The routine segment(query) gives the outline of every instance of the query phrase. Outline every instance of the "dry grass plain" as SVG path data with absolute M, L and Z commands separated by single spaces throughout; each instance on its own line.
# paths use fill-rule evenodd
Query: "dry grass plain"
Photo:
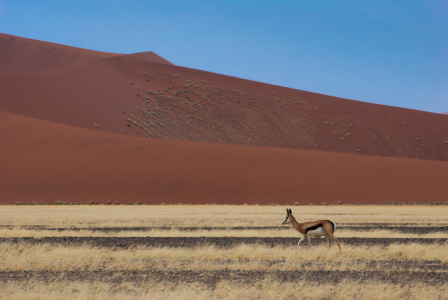
M 314 239 L 312 253 L 304 243 L 297 251 L 298 233 L 288 225 L 281 228 L 286 206 L 191 206 L 187 205 L 167 206 L 86 206 L 0 206 L 0 299 L 250 299 L 398 299 L 448 299 L 448 206 L 291 206 L 294 216 L 300 221 L 329 219 L 337 223 L 336 238 L 341 238 L 343 253 L 333 247 L 329 251 L 326 244 Z M 169 245 L 151 242 L 159 237 L 171 240 Z M 146 243 L 125 247 L 127 242 L 140 239 Z M 221 241 L 218 246 L 204 242 L 208 240 Z M 282 244 L 271 244 L 276 239 L 287 241 Z M 361 238 L 370 242 L 366 245 L 358 243 Z M 257 238 L 257 243 L 248 243 L 252 238 Z M 395 243 L 382 243 L 393 238 Z M 230 244 L 232 237 L 238 241 Z M 188 247 L 182 244 L 188 239 Z M 64 244 L 68 239 L 74 243 Z
M 373 223 L 396 224 L 411 223 L 423 226 L 444 224 L 448 224 L 448 206 L 345 206 L 281 206 L 191 205 L 140 205 L 127 206 L 104 205 L 52 206 L 0 206 L 0 215 L 1 225 L 21 226 L 34 225 L 53 227 L 149 227 L 171 226 L 176 227 L 199 226 L 218 227 L 253 226 L 279 226 L 284 219 L 286 207 L 291 208 L 295 217 L 300 220 L 330 219 L 338 224 L 352 224 L 357 223 L 364 224 Z

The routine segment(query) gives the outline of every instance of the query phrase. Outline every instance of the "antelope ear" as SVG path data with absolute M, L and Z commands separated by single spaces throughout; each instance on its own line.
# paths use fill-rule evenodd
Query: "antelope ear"
M 289 210 L 289 214 L 292 214 L 292 210 L 290 208 Z
M 287 209 L 286 208 L 287 214 L 289 214 L 289 210 Z

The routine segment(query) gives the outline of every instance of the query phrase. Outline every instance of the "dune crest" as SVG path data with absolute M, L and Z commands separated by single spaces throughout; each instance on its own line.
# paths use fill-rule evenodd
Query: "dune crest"
M 122 57 L 123 59 L 128 60 L 132 60 L 146 62 L 160 63 L 161 64 L 171 65 L 175 66 L 172 63 L 162 57 L 158 55 L 152 51 L 148 51 L 146 52 L 142 52 L 124 55 Z

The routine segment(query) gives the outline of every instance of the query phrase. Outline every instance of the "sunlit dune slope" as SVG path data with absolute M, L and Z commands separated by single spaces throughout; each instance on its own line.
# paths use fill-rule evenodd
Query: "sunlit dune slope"
M 360 102 L 293 89 L 172 65 L 152 52 L 107 58 L 92 62 L 73 71 L 50 77 L 30 77 L 0 78 L 0 109 L 18 114 L 96 130 L 136 136 L 144 136 L 175 140 L 230 144 L 323 150 L 334 152 L 440 160 L 448 160 L 448 116 L 401 108 Z M 152 60 L 162 63 L 133 60 L 129 58 Z
M 141 138 L 95 131 L 17 115 L 0 111 L 0 157 L 0 202 L 37 202 L 72 201 L 76 202 L 105 201 L 163 203 L 223 203 L 234 204 L 253 203 L 268 203 L 290 204 L 298 201 L 304 203 L 333 203 L 338 201 L 351 202 L 418 201 L 445 201 L 448 196 L 446 177 L 448 170 L 448 162 L 381 157 L 268 147 L 255 147 L 198 143 Z

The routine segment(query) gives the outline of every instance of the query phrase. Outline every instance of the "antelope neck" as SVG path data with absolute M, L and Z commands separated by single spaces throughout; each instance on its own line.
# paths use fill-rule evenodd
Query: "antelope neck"
M 294 228 L 298 231 L 300 231 L 301 224 L 297 222 L 295 218 L 292 215 L 290 216 L 291 222 Z

